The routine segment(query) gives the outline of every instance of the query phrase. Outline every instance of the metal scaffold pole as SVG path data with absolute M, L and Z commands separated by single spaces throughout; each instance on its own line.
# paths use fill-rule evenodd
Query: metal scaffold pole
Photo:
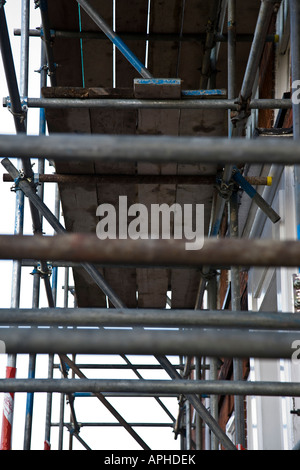
M 14 411 L 14 393 L 5 393 L 4 400 L 1 437 L 1 442 L 0 446 L 1 450 L 10 450 L 12 445 L 12 430 Z M 1 2 L 0 6 L 1 36 L 0 44 L 3 60 L 6 53 L 6 63 L 5 68 L 7 75 L 10 94 L 14 94 L 15 90 L 14 86 L 17 82 L 11 63 L 11 56 L 7 51 L 10 47 L 5 15 L 4 6 L 5 2 Z M 28 63 L 28 38 L 27 33 L 28 29 L 28 6 L 26 2 L 23 2 L 22 7 L 21 60 L 21 84 L 23 93 L 27 96 L 28 79 L 27 75 Z M 21 273 L 21 261 L 16 259 L 13 263 L 12 278 L 11 307 L 15 308 L 19 307 L 20 303 Z M 15 235 L 23 233 L 24 219 L 24 193 L 17 191 L 16 196 L 15 223 L 14 232 Z M 17 356 L 14 354 L 7 357 L 6 378 L 16 377 Z M 15 117 L 15 124 L 17 129 L 23 130 L 23 126 L 17 117 Z M 24 115 L 21 108 L 12 110 L 17 114 Z M 11 79 L 14 84 L 10 85 Z M 18 103 L 17 99 L 12 101 Z
M 68 109 L 72 108 L 85 109 L 114 109 L 118 110 L 125 109 L 129 110 L 140 109 L 175 109 L 212 110 L 224 110 L 238 111 L 240 107 L 235 98 L 228 99 L 224 98 L 220 99 L 214 98 L 208 100 L 196 99 L 183 95 L 181 100 L 170 100 L 164 99 L 158 100 L 144 99 L 138 99 L 106 98 L 108 99 L 94 98 L 83 99 L 81 98 L 38 98 L 28 97 L 25 104 L 30 108 L 61 109 Z M 283 99 L 254 99 L 249 102 L 249 109 L 292 109 L 292 101 L 287 98 Z M 200 94 L 198 98 L 205 97 L 205 90 L 194 91 Z M 6 97 L 4 100 L 4 106 L 9 106 L 9 101 Z M 213 92 L 209 94 L 212 96 Z
M 298 2 L 294 0 L 289 0 L 290 12 L 291 43 L 291 69 L 292 89 L 292 93 L 295 93 L 298 89 L 300 77 L 300 50 L 299 52 L 300 44 L 300 29 L 299 25 L 300 17 L 300 7 Z M 297 236 L 300 240 L 300 219 L 299 215 L 300 199 L 300 168 L 298 164 L 294 166 L 295 182 L 296 212 Z M 293 135 L 295 142 L 299 143 L 300 139 L 300 105 L 298 100 L 293 100 Z
M 21 39 L 21 72 L 18 86 L 4 8 L 5 0 L 0 0 L 0 47 L 9 94 L 2 103 L 12 114 L 16 135 L 0 134 L 0 162 L 6 171 L 2 181 L 13 183 L 16 201 L 14 234 L 0 236 L 0 259 L 13 261 L 10 308 L 0 308 L 0 338 L 7 355 L 6 377 L 0 380 L 0 392 L 4 394 L 0 450 L 11 450 L 15 393 L 27 393 L 23 450 L 31 450 L 36 393 L 45 393 L 44 451 L 52 449 L 51 428 L 57 427 L 57 448 L 63 451 L 66 429 L 69 434 L 69 451 L 79 445 L 87 450 L 92 450 L 80 428 L 123 428 L 139 449 L 150 452 L 151 446 L 138 427 L 170 428 L 180 440 L 181 450 L 235 450 L 248 447 L 246 397 L 300 397 L 300 386 L 297 380 L 250 380 L 245 358 L 292 360 L 299 347 L 300 318 L 293 312 L 244 310 L 244 273 L 253 268 L 300 269 L 300 103 L 291 98 L 255 98 L 257 80 L 266 49 L 279 40 L 271 29 L 281 2 L 277 0 L 262 0 L 253 10 L 253 34 L 237 34 L 239 13 L 237 0 L 216 0 L 205 6 L 208 21 L 200 34 L 188 33 L 187 22 L 191 13 L 185 0 L 178 7 L 179 34 L 160 30 L 152 21 L 161 11 L 155 2 L 148 1 L 147 32 L 119 29 L 121 7 L 115 1 L 109 13 L 90 0 L 75 0 L 72 13 L 79 24 L 77 30 L 70 15 L 70 24 L 52 28 L 54 6 L 46 0 L 34 0 L 41 13 L 41 27 L 30 31 L 30 0 L 21 0 L 21 29 L 15 32 Z M 135 198 L 140 198 L 139 189 L 143 184 L 152 198 L 153 187 L 175 186 L 175 201 L 181 200 L 181 189 L 191 194 L 203 185 L 208 195 L 210 214 L 205 214 L 205 232 L 197 240 L 197 249 L 187 247 L 189 240 L 175 236 L 124 238 L 118 224 L 119 236 L 100 240 L 88 221 L 83 233 L 76 232 L 73 213 L 85 206 L 85 195 L 95 192 L 93 202 L 101 200 L 108 184 L 114 201 L 114 189 L 134 188 Z M 241 218 L 254 219 L 251 235 L 256 234 L 263 216 L 276 234 L 284 224 L 281 203 L 274 199 L 283 170 L 294 164 L 297 237 L 274 236 L 270 239 L 246 237 L 240 227 L 240 202 L 250 196 L 259 216 L 245 202 Z M 87 53 L 96 43 L 110 51 L 99 57 L 114 63 L 112 84 L 115 89 L 117 72 L 133 68 L 142 78 L 133 80 L 133 92 L 126 94 L 124 85 L 110 93 L 107 85 L 96 84 L 88 77 L 92 70 L 85 70 Z M 285 129 L 284 138 L 263 137 L 247 139 L 251 110 L 278 110 L 287 114 L 294 127 Z M 169 422 L 137 422 L 130 419 L 109 401 L 114 397 L 152 397 Z M 147 68 L 156 71 L 155 50 L 162 42 L 176 54 L 176 89 L 160 98 L 155 88 L 161 79 L 165 88 L 170 78 L 155 78 Z M 289 0 L 292 95 L 300 90 L 300 6 L 298 0 Z M 166 271 L 166 288 L 163 294 L 164 307 L 145 307 L 138 273 L 156 269 Z M 29 36 L 41 38 L 40 97 L 29 97 Z M 86 422 L 78 419 L 77 404 L 82 397 L 94 397 L 114 421 Z M 87 86 L 62 86 L 63 67 L 71 67 L 67 74 L 75 74 L 65 50 L 57 51 L 62 38 L 76 46 L 76 63 Z M 195 45 L 202 50 L 196 76 L 201 90 L 181 90 L 188 77 L 177 78 L 192 56 L 184 52 Z M 173 272 L 184 280 L 187 269 L 194 277 L 189 308 L 176 299 Z M 98 112 L 104 122 L 107 115 L 122 117 L 128 126 L 133 123 L 133 134 L 108 126 L 112 133 L 95 131 Z M 21 272 L 33 265 L 31 308 L 21 308 Z M 123 270 L 126 276 L 131 269 L 134 273 L 134 303 L 127 302 L 126 283 L 120 290 L 110 276 Z M 158 122 L 150 132 L 146 125 L 151 116 L 176 116 L 176 133 L 161 131 Z M 27 135 L 27 110 L 40 109 L 38 135 Z M 222 46 L 227 80 L 227 90 L 218 87 L 218 59 Z M 17 356 L 29 355 L 27 378 L 16 378 Z M 29 201 L 33 233 L 24 236 L 24 197 Z M 44 194 L 44 183 L 55 183 L 54 212 L 50 210 Z M 37 355 L 47 355 L 48 369 L 40 379 L 37 373 Z M 209 111 L 218 116 L 210 128 L 196 126 L 198 118 L 204 122 Z M 103 379 L 102 371 L 124 371 L 130 378 Z M 81 187 L 70 221 L 66 216 L 75 187 Z M 82 308 L 76 285 L 87 278 L 88 286 Z M 242 73 L 238 63 L 238 43 L 248 48 Z M 65 274 L 62 307 L 58 303 L 59 268 Z M 179 410 L 177 420 L 163 399 L 176 397 Z M 121 364 L 95 362 L 95 356 L 119 356 Z M 163 372 L 167 378 L 154 380 L 144 377 L 142 370 Z M 156 364 L 136 364 L 131 356 L 151 356 Z M 192 132 L 184 128 L 184 116 L 189 111 L 195 121 Z M 136 92 L 138 80 L 145 86 L 154 86 L 149 95 Z M 53 419 L 53 396 L 60 393 L 57 420 Z M 44 284 L 47 307 L 41 309 L 40 292 L 41 278 Z M 266 199 L 271 173 L 277 167 L 276 182 Z M 258 176 L 244 176 L 246 166 L 259 167 Z M 58 172 L 46 175 L 47 161 Z M 225 126 L 217 133 L 221 114 L 225 116 Z M 34 175 L 31 161 L 38 158 L 38 171 Z M 145 66 L 138 58 L 143 46 L 145 53 Z M 45 236 L 43 220 L 54 233 Z M 234 423 L 234 431 L 227 426 L 230 412 Z M 52 133 L 51 118 L 60 115 Z M 96 378 L 89 378 L 87 370 L 97 370 Z M 88 115 L 90 129 L 80 126 Z M 93 299 L 94 289 L 104 302 Z M 69 417 L 65 418 L 65 403 L 69 404 Z M 74 130 L 68 117 L 74 112 Z M 74 269 L 74 289 L 72 284 L 70 267 Z M 120 37 L 129 40 L 130 49 Z M 148 175 L 147 167 L 157 169 Z M 195 76 L 187 86 L 193 88 Z M 49 126 L 49 136 L 46 129 L 46 115 Z
M 242 396 L 235 396 L 234 399 L 235 419 L 236 439 L 236 445 L 242 445 L 245 449 L 245 423 L 244 400 Z M 231 309 L 235 312 L 240 310 L 240 271 L 239 266 L 231 266 Z M 238 238 L 239 235 L 238 230 L 238 195 L 237 191 L 233 191 L 229 203 L 230 235 L 233 240 Z M 234 357 L 233 362 L 233 381 L 239 381 L 243 380 L 243 360 Z
M 220 137 L 212 138 L 160 136 L 135 136 L 134 140 L 131 136 L 121 135 L 88 135 L 56 133 L 49 136 L 22 136 L 0 135 L 0 157 L 16 158 L 20 156 L 27 160 L 32 157 L 42 157 L 52 160 L 63 161 L 71 157 L 73 161 L 117 162 L 134 162 L 138 160 L 142 162 L 165 163 L 209 163 L 214 162 L 221 165 L 231 163 L 237 165 L 248 163 L 299 164 L 300 160 L 300 144 L 289 139 L 285 141 L 269 138 L 252 140 L 241 138 L 229 139 Z
M 22 6 L 21 11 L 22 15 L 21 20 L 21 65 L 20 94 L 22 98 L 28 96 L 28 81 L 29 47 L 29 35 L 30 13 L 30 9 L 29 0 L 22 0 Z M 31 445 L 32 423 L 34 400 L 34 393 L 28 393 L 27 396 L 25 421 L 24 436 L 24 450 L 29 450 Z M 33 286 L 32 307 L 37 308 L 39 304 L 39 298 L 40 280 L 39 275 L 35 274 L 33 276 Z M 29 379 L 35 377 L 36 361 L 36 354 L 29 354 L 28 377 Z

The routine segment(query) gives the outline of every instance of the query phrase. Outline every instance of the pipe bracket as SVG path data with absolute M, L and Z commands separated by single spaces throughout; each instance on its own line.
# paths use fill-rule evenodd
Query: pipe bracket
M 33 178 L 27 177 L 26 176 L 24 170 L 19 170 L 18 175 L 15 179 L 14 177 L 14 183 L 10 190 L 15 192 L 22 189 L 19 186 L 20 181 L 27 181 L 30 185 L 35 187 L 37 184 L 36 182 L 31 179 Z
M 20 122 L 24 122 L 26 118 L 28 110 L 28 102 L 27 98 L 23 98 L 21 102 L 21 112 L 17 112 L 13 111 L 12 106 L 12 104 L 9 96 L 4 99 L 3 106 L 7 107 L 7 108 L 13 116 L 18 118 Z
M 251 110 L 250 106 L 251 100 L 251 96 L 250 96 L 246 99 L 245 100 L 240 94 L 238 99 L 234 104 L 238 105 L 238 109 L 236 111 L 232 111 L 230 117 L 231 115 L 231 121 L 233 126 L 236 127 L 237 123 L 239 123 L 247 120 L 251 114 Z
M 37 274 L 43 279 L 47 277 L 51 277 L 52 273 L 52 265 L 49 263 L 46 264 L 46 268 L 48 268 L 44 270 L 43 271 L 42 266 L 39 262 L 37 266 L 37 267 L 33 269 L 33 270 L 31 273 L 32 275 Z
M 227 201 L 229 200 L 236 185 L 234 181 L 231 181 L 228 183 L 221 179 L 215 184 L 215 188 L 216 188 L 220 196 Z

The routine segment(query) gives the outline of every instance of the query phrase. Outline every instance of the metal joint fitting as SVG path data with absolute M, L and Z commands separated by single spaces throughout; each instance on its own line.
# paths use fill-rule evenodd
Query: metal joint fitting
M 202 270 L 200 271 L 200 275 L 204 280 L 209 281 L 213 279 L 217 274 L 217 271 L 213 269 L 211 269 L 207 272 L 205 272 Z
M 26 119 L 26 117 L 28 110 L 28 102 L 27 98 L 23 98 L 21 102 L 21 106 L 22 112 L 18 113 L 13 111 L 11 101 L 9 96 L 3 99 L 3 106 L 6 106 L 7 108 L 14 117 L 18 117 L 21 123 L 22 122 Z
M 226 181 L 221 180 L 218 184 L 215 185 L 215 187 L 219 193 L 220 196 L 227 201 L 229 200 L 231 196 L 235 186 L 236 186 L 235 182 L 231 181 L 228 183 L 224 182 Z
M 25 175 L 23 170 L 21 170 L 19 171 L 19 175 L 18 177 L 14 179 L 14 184 L 10 189 L 10 190 L 15 192 L 19 190 L 20 190 L 19 185 L 19 183 L 20 181 L 25 179 Z
M 234 103 L 238 105 L 238 110 L 234 112 L 231 113 L 231 120 L 233 125 L 236 126 L 237 122 L 240 122 L 248 119 L 248 118 L 251 114 L 250 104 L 251 100 L 251 96 L 250 96 L 246 99 L 239 95 L 239 99 Z
M 32 275 L 37 274 L 43 279 L 47 277 L 50 277 L 52 273 L 52 267 L 51 265 L 47 263 L 47 270 L 43 271 L 40 264 L 38 264 L 36 268 L 35 267 L 31 273 Z
M 268 3 L 275 5 L 274 6 L 274 13 L 277 13 L 279 9 L 281 4 L 281 0 L 262 0 L 262 4 L 263 2 Z
M 16 192 L 14 191 L 20 190 L 19 185 L 20 181 L 26 181 L 32 186 L 36 187 L 38 183 L 37 183 L 31 179 L 33 178 L 27 177 L 26 176 L 24 170 L 19 170 L 18 176 L 14 179 L 14 184 L 10 189 L 10 190 Z
M 39 264 L 38 263 L 37 269 L 37 273 L 43 278 L 50 277 L 52 273 L 52 267 L 48 262 L 47 264 L 47 268 L 44 272 L 42 269 L 41 265 Z

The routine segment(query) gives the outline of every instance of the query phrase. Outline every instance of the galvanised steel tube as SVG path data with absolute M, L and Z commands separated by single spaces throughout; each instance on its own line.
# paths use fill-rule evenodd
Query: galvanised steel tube
M 215 310 L 217 307 L 217 279 L 215 274 L 208 282 L 207 287 L 207 305 L 210 310 Z M 218 423 L 219 417 L 219 397 L 215 395 L 210 395 L 209 408 L 210 406 L 211 414 Z M 208 376 L 210 380 L 217 380 L 218 376 L 218 358 L 208 358 L 209 364 L 209 369 Z M 200 371 L 199 362 L 201 362 L 201 358 L 195 358 L 195 370 L 194 379 L 199 379 L 201 375 L 200 376 Z M 211 435 L 211 450 L 218 450 L 219 446 L 219 442 L 215 435 Z M 198 430 L 199 434 L 199 439 L 200 441 L 202 433 L 201 430 L 201 424 L 198 422 L 200 429 Z M 202 447 L 201 446 L 198 440 L 198 448 Z M 206 379 L 205 374 L 201 379 Z
M 28 74 L 29 52 L 29 25 L 30 15 L 29 0 L 22 0 L 21 11 L 21 50 L 20 65 L 21 63 L 20 72 L 20 93 L 22 97 L 28 97 Z
M 11 107 L 17 132 L 26 133 L 26 128 L 24 120 L 24 112 L 22 108 L 18 89 L 18 85 L 16 76 L 9 37 L 4 7 L 1 3 L 0 8 L 0 44 L 2 56 L 2 59 L 6 76 L 8 89 L 11 103 Z
M 212 52 L 215 42 L 215 38 L 218 18 L 219 14 L 220 0 L 212 0 L 210 3 L 209 18 L 206 27 L 207 30 L 205 43 L 204 46 L 204 52 L 201 67 L 200 69 L 201 71 L 200 87 L 207 88 L 209 77 L 210 79 L 211 63 L 211 58 Z
M 44 157 L 56 161 L 68 160 L 97 161 L 114 162 L 112 161 L 165 163 L 167 162 L 233 164 L 251 163 L 294 164 L 300 164 L 300 144 L 292 140 L 267 138 L 259 139 L 253 139 L 234 138 L 236 139 L 162 136 L 131 136 L 63 134 L 44 136 L 0 135 L 0 157 L 11 157 L 16 158 L 21 157 L 25 159 Z
M 272 14 L 274 10 L 275 3 L 280 3 L 280 1 L 270 0 L 262 0 L 258 18 L 254 36 L 245 73 L 244 78 L 241 89 L 240 96 L 243 101 L 248 100 L 252 93 L 254 83 L 261 57 L 264 47 Z
M 80 428 L 87 427 L 119 427 L 123 425 L 117 422 L 80 422 Z M 127 423 L 132 427 L 162 427 L 166 428 L 169 427 L 173 428 L 173 423 L 143 422 L 144 423 L 138 422 L 130 422 L 132 423 Z M 60 426 L 60 423 L 51 423 L 51 426 L 57 427 Z M 71 423 L 64 423 L 64 426 L 71 426 Z
M 23 259 L 29 256 L 36 259 L 77 261 L 83 264 L 94 263 L 102 265 L 135 266 L 155 266 L 160 267 L 171 266 L 195 268 L 202 266 L 251 266 L 294 267 L 300 264 L 300 241 L 294 240 L 247 239 L 241 238 L 234 240 L 228 238 L 220 239 L 212 238 L 204 239 L 203 248 L 196 250 L 186 250 L 185 240 L 168 239 L 152 240 L 113 239 L 99 240 L 96 235 L 80 233 L 66 233 L 53 236 L 28 236 L 0 235 L 0 259 Z M 123 305 L 114 305 L 118 308 L 123 308 Z
M 236 99 L 219 99 L 213 98 L 205 100 L 201 99 L 184 98 L 180 100 L 162 100 L 122 99 L 106 98 L 108 99 L 94 98 L 83 99 L 77 98 L 31 98 L 27 97 L 26 102 L 27 108 L 44 108 L 48 109 L 65 108 L 84 108 L 115 109 L 222 109 L 239 110 L 239 105 Z M 254 99 L 249 104 L 249 109 L 292 109 L 292 101 L 289 99 Z M 3 105 L 7 107 L 7 99 L 4 99 Z
M 226 109 L 230 108 L 234 109 L 238 109 L 238 106 L 234 100 L 211 99 L 207 100 L 185 98 L 181 100 L 158 100 L 126 99 L 118 98 L 120 99 L 109 98 L 105 99 L 97 98 L 79 99 L 81 98 L 28 98 L 26 102 L 29 108 L 38 108 L 40 107 L 52 109 L 61 108 L 82 108 L 113 109 Z M 279 105 L 287 105 L 285 99 L 283 103 L 279 102 L 273 103 Z
M 166 331 L 134 329 L 110 329 L 102 330 L 86 328 L 74 329 L 63 329 L 54 327 L 33 329 L 29 328 L 10 328 L 0 327 L 0 338 L 5 344 L 7 353 L 66 354 L 132 354 L 153 355 L 157 357 L 171 355 L 180 355 L 239 358 L 251 357 L 262 358 L 283 358 L 292 359 L 296 342 L 300 335 L 299 331 L 292 332 L 229 330 L 218 330 L 194 328 L 188 331 Z
M 263 381 L 259 382 L 243 381 L 232 381 L 220 380 L 216 381 L 204 380 L 147 380 L 139 381 L 140 380 L 95 379 L 0 379 L 0 392 L 11 390 L 15 393 L 26 392 L 26 391 L 43 393 L 47 392 L 56 393 L 64 393 L 68 394 L 75 393 L 101 392 L 105 393 L 109 392 L 127 395 L 126 394 L 131 392 L 140 396 L 144 393 L 148 395 L 153 394 L 175 394 L 188 393 L 192 394 L 242 395 L 247 396 L 251 395 L 256 396 L 277 396 L 292 397 L 300 396 L 300 384 L 296 382 L 273 382 Z
M 75 184 L 93 184 L 97 183 L 104 184 L 115 183 L 122 184 L 126 183 L 135 184 L 177 184 L 200 185 L 216 184 L 216 175 L 210 175 L 144 175 L 140 174 L 136 175 L 116 174 L 104 174 L 106 175 L 88 174 L 81 175 L 75 174 L 55 174 L 40 174 L 36 175 L 36 180 L 40 183 L 53 183 L 66 184 L 70 183 Z M 244 178 L 252 185 L 272 186 L 272 178 L 262 176 L 254 177 L 256 176 Z M 5 173 L 3 176 L 3 182 L 13 182 L 13 178 L 9 174 Z
M 46 51 L 48 70 L 48 74 L 50 78 L 51 86 L 55 87 L 57 83 L 56 78 L 56 65 L 54 61 L 53 50 L 51 42 L 52 41 L 51 36 L 49 21 L 48 14 L 48 4 L 47 0 L 41 0 L 37 3 L 40 9 L 43 30 L 43 34 L 42 38 L 44 42 Z
M 4 1 L 0 6 L 0 44 L 4 68 L 11 101 L 11 107 L 17 132 L 26 132 L 25 112 L 22 108 L 18 89 L 18 85 L 14 65 L 8 31 L 4 8 Z M 22 13 L 21 17 L 22 21 L 21 52 L 20 87 L 23 96 L 28 94 L 28 46 L 29 2 L 26 0 L 22 0 Z M 4 398 L 1 440 L 1 450 L 10 450 L 11 446 L 12 431 L 14 407 L 14 398 L 11 393 L 7 393 Z M 13 265 L 12 280 L 11 305 L 14 308 L 18 307 L 20 302 L 21 268 L 21 261 L 14 261 Z M 24 212 L 24 194 L 20 192 L 16 196 L 15 223 L 14 233 L 19 234 L 23 233 Z M 6 374 L 8 378 L 16 375 L 16 364 L 17 360 L 16 355 L 8 355 L 7 361 Z M 31 170 L 30 163 L 25 161 L 25 169 Z
M 262 329 L 271 330 L 295 330 L 300 331 L 300 318 L 292 313 L 256 312 L 252 311 L 202 310 L 197 311 L 193 310 L 159 309 L 118 309 L 84 308 L 42 308 L 36 309 L 13 308 L 9 309 L 0 309 L 0 326 L 13 325 L 57 326 L 122 327 L 140 326 L 145 327 L 183 327 L 190 328 L 195 327 L 212 328 L 216 327 L 229 328 L 246 328 L 256 330 Z
M 152 78 L 152 75 L 121 39 L 109 26 L 93 7 L 85 0 L 77 0 L 78 3 L 83 9 L 90 17 L 112 42 L 124 56 L 131 64 L 140 74 L 144 78 Z
M 228 0 L 228 42 L 227 46 L 228 54 L 228 97 L 232 99 L 236 96 L 236 0 Z
M 291 59 L 292 91 L 293 95 L 298 89 L 300 82 L 300 63 L 299 65 L 300 57 L 300 29 L 299 25 L 300 17 L 300 6 L 298 0 L 289 0 L 290 8 L 290 17 L 291 39 Z M 295 185 L 295 203 L 296 211 L 295 212 L 297 236 L 300 240 L 300 218 L 299 214 L 300 204 L 300 166 L 296 165 L 294 169 Z M 300 106 L 299 99 L 295 99 L 293 102 L 293 137 L 296 142 L 300 142 Z
M 235 435 L 236 445 L 241 445 L 245 448 L 246 447 L 245 438 L 245 428 L 244 405 L 244 398 L 236 394 L 234 397 L 235 423 Z M 228 204 L 229 210 L 229 216 L 230 236 L 233 241 L 239 238 L 238 211 L 238 195 L 237 191 L 233 191 Z M 239 266 L 231 266 L 231 306 L 232 312 L 240 311 L 241 307 L 240 289 L 240 270 Z M 241 359 L 233 357 L 233 380 L 238 381 L 243 379 L 243 363 Z
M 228 0 L 227 10 L 228 22 L 228 40 L 227 49 L 228 57 L 227 61 L 228 81 L 228 99 L 234 99 L 236 95 L 236 42 L 235 38 L 236 34 L 236 0 Z M 221 197 L 221 194 L 217 193 L 217 201 L 212 215 L 214 219 L 212 222 L 212 233 L 209 235 L 218 236 L 225 208 L 225 201 L 224 197 Z M 222 184 L 228 185 L 231 180 L 233 171 L 233 166 L 231 162 L 225 166 L 223 173 L 222 180 Z M 230 109 L 228 113 L 228 135 L 229 139 L 233 137 L 233 126 L 231 118 L 231 112 L 234 110 Z
M 5 14 L 4 8 L 4 4 L 0 4 L 0 45 L 3 64 L 9 93 L 11 109 L 13 115 L 16 132 L 23 135 L 26 134 L 26 122 L 25 120 L 26 114 L 22 106 L 15 69 L 12 52 Z M 22 161 L 23 168 L 27 177 L 33 178 L 33 173 L 31 165 L 26 159 Z M 22 71 L 21 80 L 22 90 L 25 94 L 27 85 L 27 71 Z M 23 43 L 22 51 L 22 55 L 27 53 L 25 50 L 26 45 Z
M 179 35 L 170 33 L 140 33 L 120 32 L 119 30 L 119 34 L 122 38 L 130 40 L 157 41 L 169 41 L 174 42 L 179 41 Z M 67 38 L 96 39 L 103 40 L 107 40 L 107 36 L 103 33 L 95 31 L 71 31 L 50 29 L 52 39 L 56 37 Z M 180 42 L 195 41 L 202 42 L 206 39 L 206 34 L 188 33 L 183 33 L 180 37 Z M 242 34 L 237 34 L 237 42 L 253 42 L 253 35 L 240 33 Z M 215 33 L 215 42 L 228 42 L 228 34 Z M 43 33 L 42 29 L 29 29 L 29 35 L 33 37 L 40 37 Z M 278 43 L 278 35 L 267 35 L 266 42 Z M 14 28 L 14 36 L 20 36 L 21 32 L 20 28 Z
M 249 109 L 291 109 L 292 107 L 292 101 L 288 99 L 254 99 L 250 101 L 249 105 Z

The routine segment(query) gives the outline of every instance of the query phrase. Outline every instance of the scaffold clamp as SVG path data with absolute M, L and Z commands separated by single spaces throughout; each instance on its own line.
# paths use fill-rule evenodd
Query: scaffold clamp
M 33 181 L 32 182 L 32 178 L 26 176 L 24 172 L 24 170 L 19 170 L 19 173 L 17 177 L 15 178 L 14 179 L 14 183 L 10 190 L 15 192 L 19 190 L 20 190 L 19 185 L 20 181 L 25 181 L 25 180 L 32 185 Z
M 42 278 L 50 277 L 52 274 L 52 265 L 49 263 L 46 264 L 47 268 L 48 269 L 42 270 L 42 267 L 40 263 L 38 263 L 37 267 L 33 269 L 33 270 L 31 273 L 32 275 L 37 274 L 39 274 L 41 277 Z
M 221 180 L 218 180 L 216 185 L 215 186 L 220 196 L 227 201 L 229 200 L 235 187 L 235 183 L 232 181 L 231 181 L 228 183 L 226 183 L 223 179 L 219 179 Z
M 3 106 L 7 107 L 7 108 L 14 117 L 18 117 L 21 123 L 22 122 L 26 119 L 26 117 L 28 109 L 28 101 L 26 97 L 22 99 L 21 104 L 21 112 L 17 112 L 13 111 L 11 101 L 9 96 L 5 98 L 4 97 Z

